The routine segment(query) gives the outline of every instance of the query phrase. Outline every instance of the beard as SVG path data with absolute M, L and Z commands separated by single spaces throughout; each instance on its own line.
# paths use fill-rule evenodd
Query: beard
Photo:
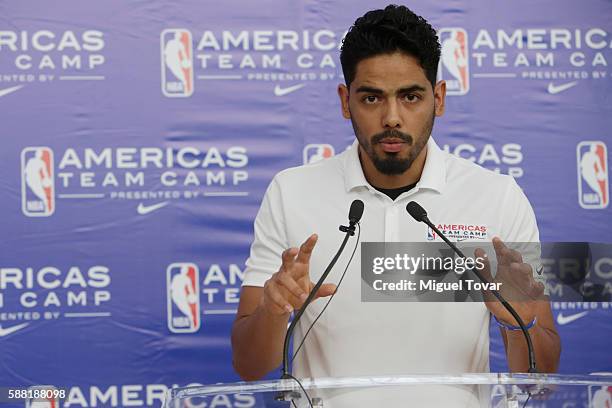
M 420 134 L 415 137 L 409 134 L 393 129 L 389 129 L 374 135 L 369 138 L 362 135 L 358 126 L 351 116 L 351 122 L 358 141 L 363 150 L 368 156 L 377 170 L 381 173 L 387 175 L 398 175 L 402 174 L 408 170 L 425 147 L 432 131 L 435 119 L 435 112 L 429 121 L 426 122 Z M 377 153 L 374 146 L 389 138 L 401 139 L 402 141 L 410 146 L 407 156 L 401 157 L 400 152 L 394 153 Z

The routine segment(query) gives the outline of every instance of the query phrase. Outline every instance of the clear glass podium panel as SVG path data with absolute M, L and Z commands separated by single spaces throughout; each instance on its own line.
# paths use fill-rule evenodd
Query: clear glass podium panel
M 481 374 L 446 375 L 412 375 L 389 377 L 377 376 L 365 377 L 301 379 L 287 379 L 271 381 L 243 382 L 181 388 L 174 388 L 167 393 L 164 408 L 264 407 L 319 408 L 344 408 L 429 407 L 452 408 L 456 407 L 533 408 L 612 408 L 612 375 L 573 375 L 486 373 Z

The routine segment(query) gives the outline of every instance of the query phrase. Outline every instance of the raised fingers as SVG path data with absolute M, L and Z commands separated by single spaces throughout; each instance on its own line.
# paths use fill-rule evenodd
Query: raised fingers
M 307 264 L 309 263 L 312 252 L 316 244 L 318 237 L 316 234 L 312 234 L 300 247 L 297 257 L 296 261 L 300 263 Z
M 298 253 L 298 249 L 296 248 L 289 248 L 282 252 L 282 264 L 280 270 L 282 272 L 289 272 L 292 268 L 295 262 L 295 257 Z
M 507 247 L 503 241 L 498 237 L 494 237 L 492 241 L 497 257 L 499 264 L 509 264 L 513 262 L 521 263 L 523 262 L 522 255 L 517 251 Z

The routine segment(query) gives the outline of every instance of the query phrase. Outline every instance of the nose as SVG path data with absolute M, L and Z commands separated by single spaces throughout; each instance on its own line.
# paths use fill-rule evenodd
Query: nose
M 398 102 L 394 98 L 387 101 L 384 113 L 383 114 L 383 122 L 382 124 L 384 128 L 401 128 L 401 118 L 399 114 L 399 106 Z

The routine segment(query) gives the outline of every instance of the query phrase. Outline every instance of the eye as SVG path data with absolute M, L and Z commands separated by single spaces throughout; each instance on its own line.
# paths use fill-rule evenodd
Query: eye
M 416 94 L 405 94 L 403 98 L 406 102 L 410 103 L 414 103 L 419 101 L 420 100 L 420 96 Z
M 374 95 L 368 95 L 364 97 L 363 100 L 366 104 L 373 104 L 379 101 L 378 96 Z

